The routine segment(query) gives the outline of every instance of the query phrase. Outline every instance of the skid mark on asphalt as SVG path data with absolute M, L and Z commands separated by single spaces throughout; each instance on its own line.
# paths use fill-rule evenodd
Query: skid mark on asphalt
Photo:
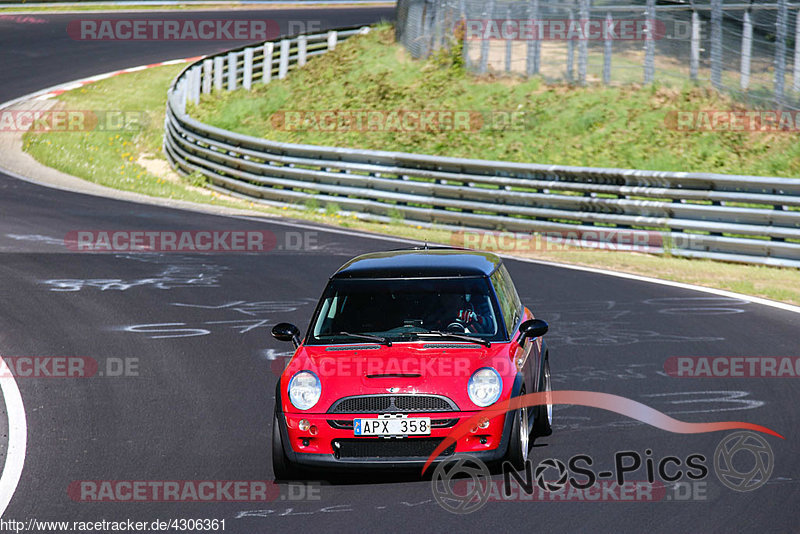
M 633 326 L 632 322 L 619 320 L 629 312 L 621 312 L 617 314 L 608 314 L 601 318 L 587 318 L 580 320 L 560 320 L 556 317 L 551 320 L 551 324 L 557 323 L 557 328 L 553 328 L 548 334 L 548 342 L 553 345 L 605 346 L 628 345 L 640 343 L 710 342 L 725 340 L 722 336 L 694 336 L 662 333 L 655 330 L 637 328 Z
M 133 279 L 107 278 L 73 279 L 56 279 L 44 280 L 43 283 L 50 286 L 50 291 L 65 292 L 74 292 L 92 288 L 102 291 L 124 291 L 136 287 L 149 287 L 165 290 L 187 287 L 219 287 L 220 279 L 228 267 L 207 263 L 205 257 L 168 257 L 162 254 L 127 254 L 114 256 L 115 258 L 135 261 L 149 264 L 162 265 L 161 271 L 153 276 Z
M 149 334 L 150 339 L 171 339 L 204 336 L 220 331 L 233 329 L 240 335 L 249 333 L 261 329 L 266 329 L 276 324 L 276 320 L 269 315 L 290 313 L 315 302 L 312 298 L 281 301 L 233 301 L 220 304 L 170 303 L 174 306 L 202 312 L 206 317 L 210 315 L 221 318 L 217 320 L 205 320 L 127 325 L 115 329 L 138 334 Z M 240 317 L 242 314 L 248 318 L 224 319 L 221 317 Z
M 533 302 L 535 313 L 552 325 L 548 337 L 548 343 L 554 345 L 599 346 L 614 346 L 644 343 L 699 342 L 723 341 L 724 337 L 707 335 L 695 336 L 660 332 L 653 328 L 639 328 L 634 324 L 641 321 L 641 303 L 653 305 L 652 311 L 656 313 L 698 315 L 726 315 L 732 313 L 744 313 L 743 309 L 730 307 L 731 301 L 735 301 L 740 307 L 744 301 L 722 297 L 707 298 L 654 299 L 640 301 L 620 302 L 612 300 L 564 302 L 552 308 L 543 303 L 536 304 L 536 299 L 528 298 L 525 302 Z
M 50 236 L 35 234 L 6 234 L 6 237 L 19 241 L 25 241 L 57 246 L 63 247 L 65 246 L 65 242 L 63 238 L 55 238 Z
M 74 292 L 89 288 L 94 288 L 103 291 L 113 290 L 118 291 L 124 291 L 136 287 L 149 287 L 165 290 L 186 287 L 219 287 L 219 279 L 225 268 L 214 266 L 200 272 L 195 268 L 180 266 L 171 266 L 155 276 L 137 279 L 54 279 L 42 281 L 49 286 L 51 291 L 64 292 Z
M 642 395 L 648 399 L 647 404 L 671 416 L 680 414 L 695 413 L 712 414 L 721 412 L 757 409 L 765 405 L 765 401 L 749 398 L 752 392 L 736 390 L 720 390 L 718 391 L 695 391 L 658 393 Z M 559 413 L 555 419 L 553 425 L 554 430 L 565 431 L 592 431 L 613 428 L 631 428 L 645 424 L 635 420 L 617 420 L 592 424 L 596 417 L 572 415 Z M 575 407 L 570 406 L 562 409 L 569 410 Z
M 658 306 L 657 311 L 662 314 L 675 315 L 727 315 L 744 313 L 747 311 L 744 307 L 750 303 L 742 299 L 718 296 L 716 297 L 679 297 L 655 298 L 644 300 L 643 303 L 650 305 Z
M 599 367 L 591 366 L 580 366 L 559 370 L 558 374 L 551 377 L 552 383 L 570 383 L 577 382 L 598 381 L 644 379 L 651 379 L 656 375 L 667 376 L 660 367 L 655 364 L 641 363 L 636 363 L 632 364 L 624 364 L 608 365 Z
M 671 415 L 693 413 L 715 413 L 729 411 L 746 410 L 758 408 L 764 405 L 764 401 L 745 398 L 752 393 L 747 391 L 724 390 L 720 391 L 698 391 L 645 394 L 644 397 L 656 399 L 653 405 L 664 404 L 670 406 L 682 408 L 686 407 L 690 409 L 666 409 L 662 411 Z M 706 407 L 694 408 L 694 406 L 707 404 L 709 403 L 718 405 L 712 408 Z
M 233 311 L 250 316 L 258 316 L 271 313 L 287 313 L 295 311 L 301 307 L 309 304 L 312 299 L 300 299 L 302 300 L 282 301 L 258 301 L 254 302 L 242 301 L 235 301 L 227 303 L 207 305 L 184 303 L 170 303 L 173 306 L 202 309 L 207 310 L 228 310 Z
M 312 510 L 304 511 L 296 510 L 294 508 L 247 510 L 236 513 L 235 519 L 266 517 L 283 517 L 305 515 L 312 515 L 330 513 L 350 513 L 359 511 L 350 504 L 341 504 L 317 508 Z M 433 499 L 427 499 L 417 502 L 401 501 L 393 507 L 415 508 L 419 506 L 436 504 Z M 378 510 L 384 510 L 388 507 L 384 505 L 378 505 L 371 508 Z
M 288 358 L 294 354 L 294 350 L 288 351 L 278 351 L 272 348 L 260 350 L 259 352 L 260 356 L 264 359 L 268 361 L 274 361 L 280 359 Z
M 227 328 L 236 330 L 240 334 L 245 334 L 260 329 L 267 329 L 275 324 L 271 319 L 241 319 L 226 321 L 209 321 L 199 324 L 203 327 L 180 322 L 176 323 L 158 323 L 133 325 L 122 327 L 121 331 L 140 334 L 159 334 L 147 336 L 151 339 L 169 339 L 193 337 L 210 335 L 214 330 Z

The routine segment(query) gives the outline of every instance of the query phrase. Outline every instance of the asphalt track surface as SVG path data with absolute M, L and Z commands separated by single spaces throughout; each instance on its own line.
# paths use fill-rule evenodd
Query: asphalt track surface
M 139 376 L 60 379 L 18 379 L 28 422 L 28 443 L 23 474 L 3 519 L 91 521 L 190 518 L 224 519 L 229 532 L 475 531 L 660 531 L 796 531 L 800 476 L 797 379 L 672 378 L 663 373 L 664 360 L 672 356 L 798 356 L 800 315 L 760 305 L 688 290 L 520 261 L 507 262 L 524 301 L 552 326 L 548 337 L 555 388 L 608 392 L 634 399 L 687 422 L 748 421 L 779 431 L 786 439 L 767 437 L 776 457 L 770 483 L 749 493 L 725 488 L 714 475 L 712 456 L 724 433 L 676 435 L 600 409 L 556 406 L 554 435 L 537 439 L 531 454 L 534 462 L 551 457 L 565 461 L 579 452 L 593 456 L 597 470 L 611 470 L 615 451 L 652 451 L 653 458 L 702 454 L 708 458 L 709 475 L 699 488 L 704 497 L 685 502 L 672 489 L 661 502 L 492 502 L 470 515 L 453 515 L 434 503 L 430 481 L 388 473 L 342 478 L 320 486 L 315 499 L 291 500 L 288 486 L 281 485 L 281 497 L 270 503 L 85 503 L 71 501 L 66 488 L 79 480 L 272 480 L 270 441 L 276 377 L 274 359 L 290 348 L 271 339 L 269 328 L 284 319 L 305 327 L 328 275 L 355 254 L 401 247 L 400 243 L 286 221 L 279 224 L 148 206 L 54 190 L 0 174 L 0 354 L 7 356 L 89 356 L 104 365 L 110 358 L 137 359 Z M 0 20 L 1 102 L 58 83 L 115 69 L 224 49 L 232 43 L 79 43 L 65 36 L 66 15 L 35 15 L 47 23 L 22 25 Z M 92 254 L 69 252 L 62 242 L 67 231 L 84 229 L 175 230 L 269 230 L 281 246 L 304 232 L 316 245 L 306 251 L 275 250 L 265 254 Z M 357 10 L 270 12 L 264 16 L 288 19 L 322 19 L 329 27 L 369 22 L 391 14 L 390 10 Z M 642 468 L 627 480 L 645 480 Z

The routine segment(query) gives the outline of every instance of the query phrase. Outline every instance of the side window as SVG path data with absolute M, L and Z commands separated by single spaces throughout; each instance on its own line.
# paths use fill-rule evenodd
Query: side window
M 513 336 L 513 330 L 518 319 L 520 311 L 519 298 L 507 272 L 502 265 L 491 277 L 493 287 L 494 287 L 503 316 L 504 323 L 509 336 Z
M 505 266 L 501 264 L 500 270 L 506 282 L 508 296 L 510 301 L 513 303 L 512 306 L 516 314 L 515 322 L 521 318 L 522 310 L 523 306 L 512 279 Z

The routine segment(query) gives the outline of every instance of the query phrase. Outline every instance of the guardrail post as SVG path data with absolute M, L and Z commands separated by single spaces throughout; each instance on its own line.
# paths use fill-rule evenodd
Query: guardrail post
M 478 70 L 480 74 L 485 74 L 488 69 L 488 60 L 490 44 L 490 40 L 486 36 L 486 25 L 488 25 L 494 15 L 495 0 L 489 0 L 486 8 L 483 13 L 484 13 L 483 21 L 484 25 L 481 38 L 480 59 L 479 68 Z
M 217 55 L 214 59 L 214 89 L 221 91 L 223 87 L 223 71 L 224 63 L 223 57 Z
M 186 73 L 186 90 L 187 94 L 186 98 L 187 102 L 193 102 L 194 84 L 194 74 L 193 69 L 189 69 Z
M 195 103 L 199 103 L 202 86 L 202 66 L 197 66 L 193 68 L 194 72 L 195 79 L 194 88 L 195 86 L 194 97 Z
M 307 59 L 307 35 L 300 35 L 297 40 L 298 46 L 298 58 L 297 62 L 299 67 L 305 66 Z
M 614 24 L 612 16 L 608 11 L 605 20 L 604 35 L 605 33 L 604 46 L 603 80 L 604 85 L 610 84 L 611 78 L 612 47 L 611 30 Z
M 800 92 L 800 6 L 798 6 L 798 11 L 796 17 L 796 23 L 794 45 L 794 63 L 793 67 L 794 71 L 793 78 L 793 92 Z
M 569 83 L 572 83 L 574 78 L 574 66 L 575 44 L 573 39 L 569 38 L 567 42 L 567 55 L 566 78 Z M 575 19 L 573 10 L 570 10 L 569 15 L 569 26 L 571 29 L 574 25 L 574 21 Z
M 529 76 L 531 75 L 538 74 L 540 69 L 540 51 L 539 44 L 542 36 L 538 35 L 534 35 L 532 39 L 528 41 L 527 46 L 526 72 Z M 539 16 L 539 4 L 538 0 L 533 0 L 528 6 L 529 19 L 533 21 L 537 21 Z
M 751 58 L 752 42 L 753 28 L 749 10 L 744 12 L 743 25 L 743 32 L 741 56 L 740 81 L 740 89 L 745 90 L 748 88 L 751 69 Z
M 203 61 L 203 76 L 202 91 L 204 94 L 208 94 L 211 92 L 213 72 L 213 60 L 207 59 Z
M 711 66 L 711 83 L 714 88 L 720 89 L 722 85 L 721 81 L 722 67 L 722 0 L 711 0 L 711 50 L 710 54 Z
M 195 104 L 199 103 L 201 87 L 201 70 L 199 66 L 192 67 L 189 72 L 189 78 L 191 82 L 191 90 L 189 96 L 190 100 Z
M 274 42 L 269 42 L 264 44 L 264 58 L 262 68 L 262 83 L 266 84 L 270 82 L 272 77 L 272 71 L 274 48 Z
M 646 7 L 646 28 L 644 78 L 644 83 L 649 84 L 654 81 L 655 67 L 655 19 L 656 15 L 655 8 L 655 0 L 647 0 Z
M 778 0 L 778 8 L 776 24 L 776 35 L 775 40 L 776 44 L 775 53 L 775 79 L 774 83 L 775 89 L 775 101 L 778 106 L 782 107 L 784 103 L 785 73 L 786 51 L 786 46 L 788 14 L 787 0 Z
M 254 52 L 253 48 L 246 48 L 244 51 L 244 60 L 243 83 L 243 88 L 249 91 L 252 87 L 253 66 L 253 62 Z
M 227 70 L 228 78 L 228 90 L 231 91 L 235 90 L 237 85 L 237 54 L 234 52 L 230 52 L 228 55 L 228 72 Z
M 579 42 L 578 61 L 578 77 L 580 85 L 586 85 L 587 81 L 588 42 L 588 37 L 585 33 L 589 19 L 589 0 L 580 0 L 579 9 L 579 23 L 583 30 L 581 33 L 582 37 Z
M 191 99 L 192 86 L 193 82 L 192 72 L 190 70 L 186 72 L 184 79 L 185 82 L 184 87 L 185 90 L 184 101 L 187 102 Z
M 512 55 L 513 41 L 510 37 L 506 39 L 505 54 L 505 72 L 510 74 L 512 67 Z M 510 8 L 507 4 L 505 14 L 505 20 L 510 20 L 511 16 L 510 12 Z
M 186 111 L 186 106 L 188 102 L 188 79 L 183 79 L 180 89 L 181 94 L 180 96 L 181 110 L 184 114 Z
M 461 52 L 463 64 L 465 68 L 469 71 L 473 70 L 470 53 L 471 49 L 471 40 L 468 36 L 468 31 L 467 31 L 465 15 L 463 12 L 460 23 L 463 29 L 463 33 L 460 44 L 462 48 Z M 462 8 L 463 6 L 463 0 L 462 2 Z
M 279 69 L 278 78 L 283 79 L 286 77 L 288 70 L 290 43 L 289 39 L 282 39 L 280 45 L 280 50 Z
M 457 17 L 457 23 L 455 27 L 456 28 L 460 27 L 463 32 L 461 39 L 461 52 L 463 64 L 467 70 L 471 70 L 470 59 L 470 42 L 467 37 L 466 18 L 466 5 L 465 0 L 458 0 L 459 10 Z
M 178 82 L 175 91 L 175 96 L 181 113 L 185 113 L 186 107 L 187 94 L 186 87 L 186 79 L 185 77 Z
M 431 21 L 432 32 L 431 35 L 431 45 L 429 50 L 438 51 L 441 47 L 441 43 L 443 35 L 442 27 L 444 23 L 442 11 L 443 9 L 443 2 L 434 2 L 432 7 L 433 9 L 433 15 Z
M 692 20 L 691 42 L 690 59 L 690 79 L 696 81 L 698 78 L 699 64 L 701 23 L 699 15 L 697 11 L 693 11 L 691 20 Z
M 336 48 L 338 36 L 338 31 L 329 31 L 327 35 L 327 50 L 330 51 L 334 50 Z

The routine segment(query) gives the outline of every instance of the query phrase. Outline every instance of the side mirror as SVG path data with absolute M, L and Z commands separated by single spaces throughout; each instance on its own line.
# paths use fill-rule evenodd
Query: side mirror
M 291 341 L 296 349 L 300 344 L 300 330 L 295 325 L 288 323 L 279 323 L 273 327 L 272 332 L 273 337 L 277 340 L 287 342 Z
M 546 334 L 549 328 L 548 324 L 544 321 L 539 319 L 531 319 L 520 324 L 519 329 L 519 336 L 516 342 L 522 346 L 527 338 L 534 338 L 542 336 Z

